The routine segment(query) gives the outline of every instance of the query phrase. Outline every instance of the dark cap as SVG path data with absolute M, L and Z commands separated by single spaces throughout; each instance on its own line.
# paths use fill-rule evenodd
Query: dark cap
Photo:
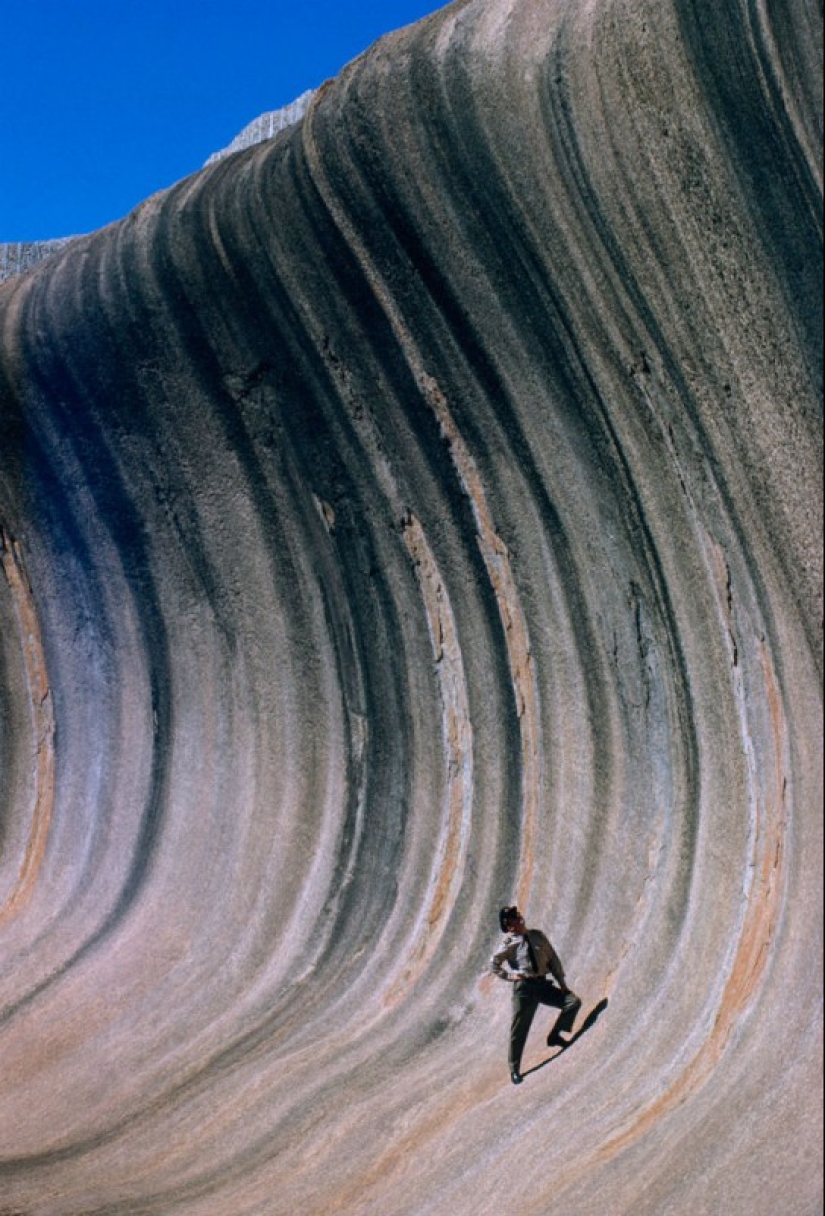
M 499 914 L 500 929 L 506 933 L 508 925 L 514 914 L 518 913 L 518 909 L 517 905 L 502 907 Z

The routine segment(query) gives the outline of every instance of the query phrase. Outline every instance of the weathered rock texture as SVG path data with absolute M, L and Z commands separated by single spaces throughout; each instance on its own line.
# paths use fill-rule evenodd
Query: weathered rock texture
M 314 95 L 315 90 L 308 90 L 300 95 L 297 99 L 280 109 L 263 114 L 250 123 L 234 138 L 228 146 L 209 157 L 206 164 L 210 165 L 231 154 L 273 137 L 281 131 L 295 124 L 304 116 Z
M 66 247 L 74 237 L 32 242 L 14 242 L 0 244 L 0 283 L 18 275 L 45 261 Z
M 820 9 L 815 3 L 664 0 L 463 0 L 383 41 L 318 93 L 302 123 L 189 179 L 3 288 L 1 406 L 2 905 L 0 1207 L 34 1216 L 496 1216 L 816 1213 L 820 1209 L 821 817 L 821 344 Z M 575 1047 L 513 1089 L 505 1066 L 510 991 L 485 974 L 499 904 L 517 898 L 552 935 L 588 1012 L 607 997 L 608 1007 Z M 544 1060 L 541 1020 L 528 1047 L 528 1068 Z

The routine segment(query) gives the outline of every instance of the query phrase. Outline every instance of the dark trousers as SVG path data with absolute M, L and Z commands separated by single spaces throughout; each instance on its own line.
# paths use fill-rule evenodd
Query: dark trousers
M 514 984 L 512 1003 L 512 1016 L 509 1051 L 509 1060 L 511 1071 L 519 1071 L 524 1047 L 537 1009 L 539 1004 L 563 1010 L 553 1029 L 557 1033 L 570 1031 L 582 1002 L 573 993 L 564 993 L 546 977 L 519 981 Z

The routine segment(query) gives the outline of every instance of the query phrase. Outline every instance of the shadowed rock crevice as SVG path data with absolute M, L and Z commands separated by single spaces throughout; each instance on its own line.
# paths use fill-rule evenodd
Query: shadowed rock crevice
M 460 0 L 368 50 L 270 139 L 219 158 L 106 230 L 76 240 L 0 288 L 0 1058 L 0 1188 L 5 1206 L 44 1216 L 286 1216 L 547 1213 L 809 1212 L 821 1202 L 821 381 L 821 11 L 801 0 L 760 8 L 751 4 Z M 548 1064 L 544 1026 L 528 1044 L 523 1087 L 511 1087 L 505 1061 L 510 992 L 485 973 L 500 904 L 517 899 L 550 935 L 583 1002 L 579 1037 Z

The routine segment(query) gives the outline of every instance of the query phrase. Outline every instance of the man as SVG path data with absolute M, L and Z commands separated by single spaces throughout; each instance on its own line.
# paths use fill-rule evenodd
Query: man
M 509 1048 L 509 1062 L 512 1083 L 519 1084 L 523 1079 L 520 1071 L 522 1054 L 534 1016 L 539 1004 L 562 1009 L 562 1013 L 548 1036 L 547 1046 L 564 1046 L 567 1042 L 560 1036 L 571 1029 L 582 1002 L 566 984 L 560 960 L 544 933 L 536 929 L 528 929 L 518 907 L 511 906 L 500 909 L 499 921 L 504 937 L 491 959 L 490 968 L 495 975 L 513 984 L 512 1017 Z M 546 977 L 550 972 L 557 984 Z

